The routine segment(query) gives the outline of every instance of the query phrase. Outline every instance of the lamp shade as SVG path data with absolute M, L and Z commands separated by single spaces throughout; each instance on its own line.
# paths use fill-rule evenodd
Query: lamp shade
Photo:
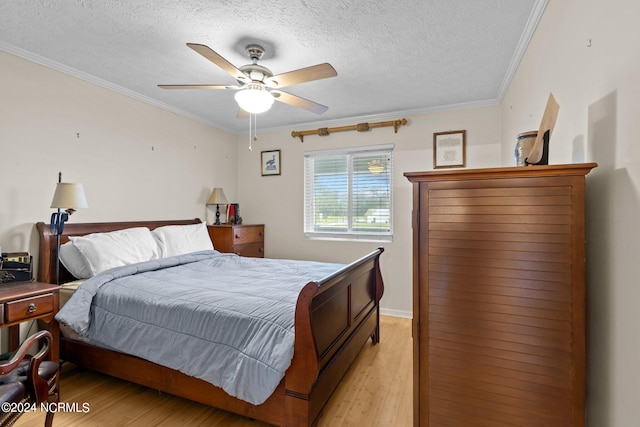
M 52 202 L 50 208 L 69 209 L 88 208 L 88 205 L 82 184 L 57 182 L 56 188 Z
M 250 113 L 256 114 L 264 112 L 270 109 L 274 101 L 274 97 L 261 85 L 256 84 L 246 85 L 245 89 L 238 91 L 234 96 L 239 106 L 244 110 Z
M 213 188 L 212 192 L 206 204 L 209 205 L 226 204 L 229 202 L 228 201 L 225 196 L 222 188 Z

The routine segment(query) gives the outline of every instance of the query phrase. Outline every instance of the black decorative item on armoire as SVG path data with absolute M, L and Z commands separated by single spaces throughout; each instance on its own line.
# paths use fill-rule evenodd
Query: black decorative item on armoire
M 539 129 L 535 135 L 535 140 L 532 148 L 524 160 L 524 165 L 549 165 L 549 146 L 551 134 L 555 126 L 559 110 L 559 106 L 552 93 L 550 93 L 547 102 L 541 121 Z M 516 151 L 521 143 L 520 134 L 518 143 L 516 146 Z M 516 163 L 518 166 L 520 163 L 517 158 Z

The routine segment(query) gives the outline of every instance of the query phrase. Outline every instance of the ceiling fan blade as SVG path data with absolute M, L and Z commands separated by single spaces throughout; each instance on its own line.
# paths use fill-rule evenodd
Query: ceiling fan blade
M 250 113 L 239 107 L 238 110 L 237 114 L 237 118 L 240 119 L 249 118 L 250 114 Z
M 240 70 L 224 58 L 207 46 L 201 44 L 187 43 L 187 46 L 195 51 L 209 60 L 236 79 L 243 81 L 247 81 L 248 77 Z
M 212 85 L 190 84 L 164 84 L 162 85 L 158 85 L 159 88 L 166 89 L 240 89 L 240 86 L 226 85 Z
M 280 88 L 296 84 L 337 76 L 336 70 L 329 63 L 324 63 L 284 73 L 265 79 L 265 84 L 270 87 L 274 87 Z
M 313 112 L 317 114 L 321 114 L 328 110 L 328 107 L 295 95 L 289 94 L 289 93 L 277 90 L 272 90 L 271 92 L 274 96 L 275 100 L 291 105 L 298 108 L 304 109 L 308 111 Z

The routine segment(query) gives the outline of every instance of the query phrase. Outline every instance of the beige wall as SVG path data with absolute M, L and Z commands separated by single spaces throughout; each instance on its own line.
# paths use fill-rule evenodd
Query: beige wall
M 640 27 L 637 22 L 640 11 L 640 3 L 631 0 L 583 1 L 551 0 L 502 104 L 502 162 L 509 165 L 516 133 L 537 128 L 549 92 L 553 92 L 560 105 L 558 120 L 551 142 L 551 163 L 597 162 L 599 166 L 587 178 L 587 264 L 587 411 L 588 425 L 595 427 L 623 427 L 640 425 L 640 310 L 640 264 L 636 245 L 640 240 L 640 145 L 638 141 L 640 129 Z
M 258 134 L 258 141 L 253 143 L 253 150 L 249 151 L 248 135 L 239 135 L 238 140 L 239 197 L 241 215 L 246 223 L 264 223 L 266 227 L 266 256 L 278 258 L 311 259 L 347 263 L 354 260 L 380 245 L 386 248 L 381 261 L 386 290 L 381 305 L 384 313 L 411 317 L 412 249 L 411 212 L 412 208 L 412 186 L 402 174 L 408 171 L 432 170 L 433 162 L 433 132 L 463 129 L 467 131 L 467 166 L 471 168 L 499 166 L 499 106 L 465 109 L 407 117 L 409 123 L 394 134 L 393 128 L 380 128 L 362 133 L 353 131 L 331 134 L 327 136 L 306 136 L 303 143 L 290 135 L 292 130 L 307 130 L 307 127 Z M 394 215 L 394 241 L 385 243 L 311 240 L 303 238 L 303 152 L 342 147 L 376 145 L 394 143 L 393 211 Z M 282 172 L 280 176 L 260 176 L 260 151 L 281 149 Z M 402 118 L 394 116 L 382 120 L 389 120 Z
M 39 221 L 47 222 L 53 210 L 49 208 L 59 171 L 63 172 L 63 181 L 83 183 L 90 208 L 80 210 L 70 218 L 70 222 L 205 218 L 205 203 L 213 186 L 223 186 L 229 196 L 234 197 L 237 192 L 236 163 L 236 136 L 212 128 L 109 90 L 0 51 L 0 243 L 3 251 L 28 251 L 37 255 L 38 242 L 34 224 Z

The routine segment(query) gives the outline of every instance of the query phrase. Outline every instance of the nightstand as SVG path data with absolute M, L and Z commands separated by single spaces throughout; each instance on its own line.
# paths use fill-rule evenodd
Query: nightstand
M 59 324 L 53 319 L 59 308 L 59 292 L 60 286 L 38 282 L 20 282 L 0 285 L 0 328 L 9 328 L 9 350 L 14 352 L 20 345 L 19 331 L 20 323 L 35 320 L 45 323 L 44 328 L 50 331 L 53 337 L 49 354 L 50 361 L 59 362 Z
M 264 225 L 260 224 L 252 224 L 230 225 L 224 224 L 222 225 L 211 225 L 207 227 L 211 239 L 215 249 L 221 252 L 233 253 L 243 256 L 264 258 Z

